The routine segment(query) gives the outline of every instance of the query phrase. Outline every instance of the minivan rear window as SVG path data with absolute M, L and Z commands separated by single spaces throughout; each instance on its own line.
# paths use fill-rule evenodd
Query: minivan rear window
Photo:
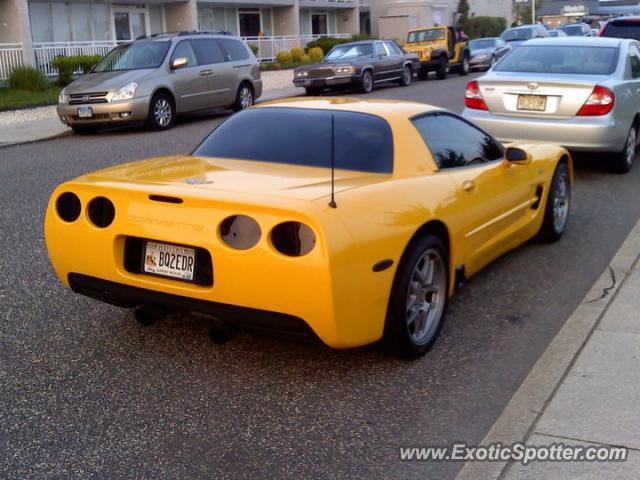
M 625 38 L 640 40 L 640 21 L 627 21 L 621 20 L 619 21 L 612 21 L 608 23 L 601 34 L 602 37 Z
M 335 159 L 335 168 L 375 173 L 393 173 L 393 143 L 391 129 L 387 122 L 380 117 L 363 113 L 353 112 L 281 107 L 264 107 L 242 111 L 232 116 L 213 131 L 192 154 L 196 156 L 227 158 L 326 168 L 331 166 L 333 144 Z
M 221 45 L 225 52 L 226 52 L 228 61 L 236 61 L 249 59 L 249 52 L 247 48 L 239 40 L 229 39 L 219 39 L 217 40 Z
M 525 45 L 510 52 L 501 62 L 494 66 L 493 71 L 498 72 L 544 73 L 561 74 L 609 75 L 615 71 L 618 60 L 618 49 L 610 47 L 576 46 L 562 45 Z

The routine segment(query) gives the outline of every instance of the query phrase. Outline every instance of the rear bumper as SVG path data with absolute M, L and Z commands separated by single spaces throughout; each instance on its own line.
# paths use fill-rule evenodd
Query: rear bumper
M 210 315 L 219 319 L 228 326 L 258 333 L 312 340 L 318 339 L 311 328 L 301 319 L 294 316 L 280 313 L 235 306 L 221 303 L 200 300 L 131 286 L 76 273 L 69 273 L 68 279 L 69 286 L 75 293 L 82 294 L 100 301 L 124 308 L 133 308 L 139 306 L 153 306 L 169 310 L 198 312 Z
M 255 99 L 257 99 L 262 95 L 263 89 L 263 83 L 261 79 L 255 79 L 252 81 L 254 90 L 254 95 Z
M 495 136 L 500 142 L 507 143 L 515 141 L 521 141 L 542 142 L 560 145 L 568 149 L 578 151 L 621 151 L 624 146 L 630 125 L 616 120 L 610 115 L 598 117 L 575 117 L 568 119 L 555 119 L 521 118 L 516 116 L 496 115 L 487 111 L 464 108 L 462 115 L 466 118 Z
M 337 86 L 341 85 L 345 85 L 353 83 L 359 77 L 355 76 L 334 76 L 336 77 L 318 78 L 301 78 L 295 78 L 293 82 L 295 86 L 300 87 L 311 88 L 315 87 L 320 88 L 325 88 Z
M 130 100 L 106 103 L 80 105 L 58 104 L 57 111 L 59 117 L 62 122 L 70 126 L 81 125 L 95 125 L 133 122 L 146 120 L 149 110 L 149 96 L 139 97 Z M 93 115 L 91 118 L 79 118 L 78 113 L 79 107 L 91 107 Z

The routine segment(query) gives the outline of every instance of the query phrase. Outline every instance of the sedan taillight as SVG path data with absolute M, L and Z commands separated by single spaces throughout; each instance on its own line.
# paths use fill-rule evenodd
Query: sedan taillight
M 488 110 L 488 107 L 485 102 L 481 94 L 478 83 L 476 80 L 470 82 L 467 86 L 465 93 L 464 103 L 467 108 L 484 110 Z
M 613 108 L 615 101 L 614 93 L 606 87 L 599 86 L 595 86 L 590 96 L 577 114 L 579 116 L 599 116 L 608 114 Z

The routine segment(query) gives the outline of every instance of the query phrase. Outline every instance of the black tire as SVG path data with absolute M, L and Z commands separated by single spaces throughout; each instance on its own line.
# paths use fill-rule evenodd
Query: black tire
M 413 77 L 413 73 L 412 69 L 409 65 L 405 65 L 407 66 L 404 66 L 401 79 L 399 80 L 399 84 L 402 86 L 408 86 L 411 84 Z
M 615 173 L 626 174 L 632 169 L 635 158 L 637 146 L 637 140 L 638 128 L 636 124 L 633 124 L 630 128 L 625 145 L 622 151 L 613 153 L 612 158 L 611 170 Z
M 371 70 L 365 70 L 357 83 L 357 91 L 360 93 L 371 93 L 373 90 L 374 82 L 373 75 Z
M 148 129 L 158 131 L 170 129 L 173 125 L 175 118 L 175 106 L 173 98 L 169 95 L 163 92 L 159 92 L 154 95 L 150 103 L 148 117 L 146 123 Z
M 463 55 L 462 61 L 459 67 L 459 68 L 458 72 L 460 76 L 467 76 L 470 70 L 470 58 L 469 54 L 465 52 Z
M 82 125 L 75 125 L 70 127 L 75 134 L 82 135 L 86 135 L 96 133 L 99 127 L 95 126 Z
M 448 303 L 449 265 L 447 251 L 441 240 L 434 235 L 426 235 L 412 241 L 404 255 L 396 273 L 390 297 L 382 342 L 382 347 L 386 352 L 403 357 L 413 358 L 423 355 L 429 350 L 436 340 L 445 318 Z M 415 280 L 424 266 L 428 259 L 433 262 L 431 288 Z M 420 336 L 416 330 L 424 319 L 424 336 Z M 437 304 L 432 311 L 430 306 L 424 312 L 424 305 Z M 412 329 L 410 317 L 414 317 Z M 428 269 L 424 276 L 429 276 Z M 431 311 L 433 316 L 429 317 Z
M 538 239 L 547 243 L 552 243 L 557 241 L 562 237 L 569 219 L 571 199 L 571 187 L 568 167 L 566 161 L 560 161 L 557 166 L 552 179 L 547 196 L 544 214 L 543 222 L 538 233 Z M 566 213 L 562 214 L 562 220 L 559 220 L 559 215 L 566 207 Z
M 441 56 L 438 62 L 437 68 L 436 71 L 436 79 L 441 80 L 445 79 L 447 75 L 447 60 L 445 56 Z
M 317 87 L 305 87 L 305 89 L 306 95 L 311 96 L 319 96 L 322 91 L 322 89 Z
M 426 67 L 421 67 L 417 75 L 419 80 L 426 80 L 428 79 L 429 71 Z
M 251 84 L 247 82 L 244 82 L 239 85 L 234 103 L 232 106 L 233 111 L 237 112 L 249 108 L 254 105 L 255 101 L 255 96 L 253 88 Z

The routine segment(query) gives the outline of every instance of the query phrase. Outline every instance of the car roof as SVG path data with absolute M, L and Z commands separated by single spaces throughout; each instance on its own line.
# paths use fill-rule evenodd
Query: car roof
M 538 26 L 539 25 L 527 24 L 525 25 L 519 25 L 521 26 L 507 28 L 505 31 L 510 30 L 515 30 L 528 28 L 527 29 L 533 28 Z
M 612 18 L 608 20 L 608 23 L 620 23 L 629 21 L 630 22 L 640 22 L 640 16 L 635 15 L 637 16 L 630 16 L 618 17 Z
M 223 32 L 197 31 L 181 31 L 179 32 L 165 32 L 137 38 L 129 43 L 150 42 L 155 42 L 172 40 L 176 40 L 184 38 L 237 38 L 229 33 Z
M 263 102 L 256 106 L 256 108 L 273 107 L 304 108 L 346 111 L 376 115 L 387 120 L 404 119 L 432 111 L 442 111 L 441 108 L 426 104 L 415 102 L 397 100 L 375 99 L 344 98 L 330 97 L 313 98 L 298 97 L 285 99 Z
M 574 37 L 569 36 L 565 37 L 559 37 L 540 39 L 533 39 L 526 42 L 526 45 L 537 45 L 544 44 L 581 47 L 579 46 L 613 47 L 618 48 L 623 42 L 635 42 L 631 39 L 624 39 L 609 37 Z

